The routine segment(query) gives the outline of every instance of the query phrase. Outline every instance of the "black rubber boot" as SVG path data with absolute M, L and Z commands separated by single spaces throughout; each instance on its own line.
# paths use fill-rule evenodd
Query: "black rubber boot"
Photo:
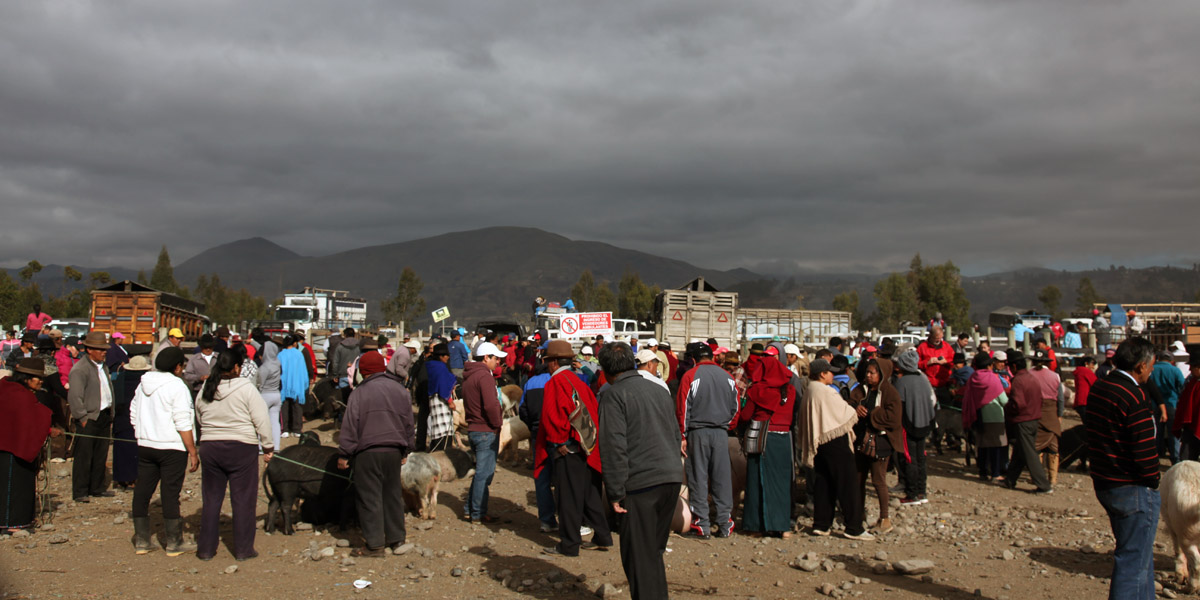
M 135 553 L 138 555 L 143 555 L 153 551 L 154 547 L 151 542 L 151 527 L 149 517 L 134 517 L 133 521 L 135 532 Z
M 196 551 L 197 547 L 195 543 L 185 543 L 182 535 L 183 523 L 183 519 L 165 519 L 165 549 L 168 556 L 178 556 L 182 554 Z

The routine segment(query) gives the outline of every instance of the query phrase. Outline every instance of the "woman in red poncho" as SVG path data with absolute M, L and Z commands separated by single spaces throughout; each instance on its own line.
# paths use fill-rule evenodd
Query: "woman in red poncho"
M 792 373 L 777 357 L 777 349 L 769 347 L 763 356 L 750 356 L 745 365 L 745 376 L 749 383 L 745 403 L 739 412 L 737 420 L 740 425 L 754 421 L 768 421 L 764 451 L 760 454 L 747 456 L 746 490 L 742 528 L 749 532 L 769 533 L 784 538 L 791 537 L 791 495 L 793 451 L 791 429 L 796 391 L 791 383 Z
M 52 411 L 37 401 L 34 392 L 40 389 L 44 374 L 44 361 L 33 358 L 20 361 L 11 376 L 0 379 L 0 528 L 7 530 L 25 528 L 34 524 L 38 459 L 47 435 L 57 437 L 62 431 L 51 427 Z

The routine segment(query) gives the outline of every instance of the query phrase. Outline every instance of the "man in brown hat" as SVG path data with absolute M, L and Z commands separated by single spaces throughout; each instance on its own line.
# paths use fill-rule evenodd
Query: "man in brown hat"
M 90 331 L 83 341 L 86 357 L 75 364 L 69 375 L 68 402 L 76 432 L 73 471 L 73 497 L 76 502 L 89 502 L 89 496 L 110 496 L 114 494 L 105 490 L 105 472 L 113 415 L 114 395 L 109 371 L 105 363 L 105 356 L 109 347 L 105 334 L 99 331 Z
M 214 349 L 214 354 L 218 355 L 225 350 L 229 348 L 229 343 L 231 336 L 230 330 L 224 326 L 219 326 L 215 332 Z
M 546 467 L 546 456 L 554 452 L 552 463 L 561 542 L 556 546 L 544 548 L 543 552 L 550 555 L 578 556 L 580 548 L 607 550 L 613 543 L 601 497 L 602 476 L 598 429 L 598 409 L 597 400 L 588 386 L 571 369 L 575 354 L 571 344 L 564 340 L 551 340 L 543 357 L 552 376 L 545 386 L 535 457 L 535 476 Z M 583 543 L 579 533 L 584 520 L 595 530 L 591 542 Z

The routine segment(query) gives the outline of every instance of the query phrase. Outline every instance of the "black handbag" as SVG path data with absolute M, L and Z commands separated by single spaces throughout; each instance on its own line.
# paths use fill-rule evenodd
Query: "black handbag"
M 743 434 L 742 441 L 743 452 L 747 455 L 755 455 L 762 454 L 765 449 L 765 437 L 767 432 L 768 420 L 752 420 L 748 424 Z

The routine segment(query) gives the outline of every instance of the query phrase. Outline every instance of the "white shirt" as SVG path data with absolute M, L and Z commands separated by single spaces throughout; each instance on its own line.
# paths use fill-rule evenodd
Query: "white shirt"
M 639 375 L 646 379 L 654 382 L 669 392 L 669 387 L 664 381 L 654 374 L 650 372 L 640 369 L 637 370 Z
M 112 393 L 111 380 L 104 370 L 104 364 L 93 362 L 98 371 L 98 378 L 101 383 L 100 388 L 100 411 L 103 411 L 111 407 L 113 402 Z

